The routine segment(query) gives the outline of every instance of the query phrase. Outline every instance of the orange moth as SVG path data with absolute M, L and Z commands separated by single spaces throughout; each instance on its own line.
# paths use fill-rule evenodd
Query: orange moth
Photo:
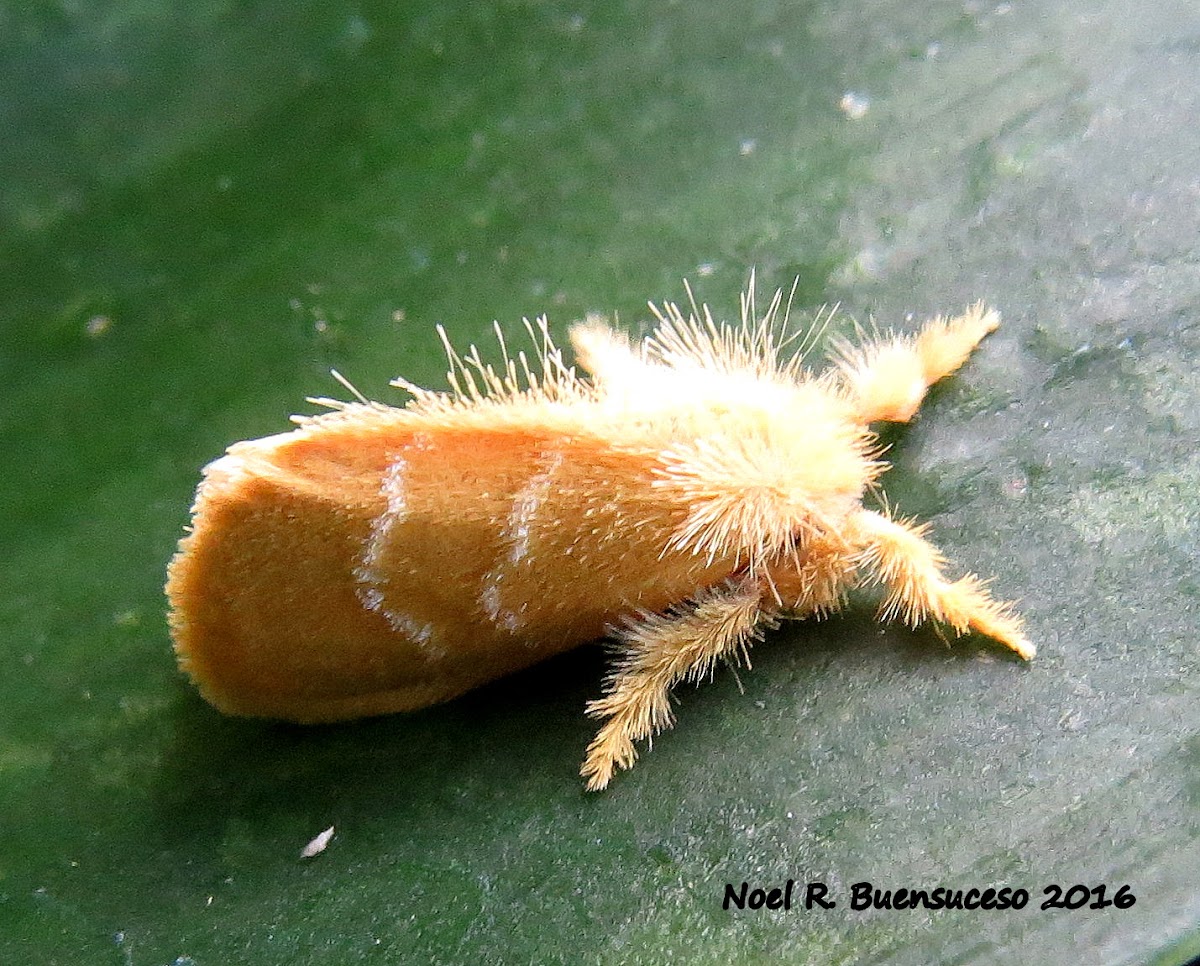
M 603 722 L 581 768 L 589 790 L 604 789 L 616 769 L 632 767 L 638 743 L 672 724 L 671 686 L 708 675 L 717 662 L 744 659 L 748 645 L 781 618 L 826 614 L 838 608 L 853 585 L 882 584 L 881 617 L 916 625 L 927 619 L 994 638 L 1026 659 L 1035 653 L 1010 605 L 994 601 L 974 574 L 950 581 L 924 527 L 862 504 L 886 467 L 871 423 L 912 419 L 930 385 L 959 368 L 999 318 L 979 304 L 957 317 L 930 321 L 916 335 L 886 335 L 838 345 L 832 364 L 817 374 L 804 366 L 806 345 L 789 338 L 781 291 L 758 317 L 752 284 L 742 299 L 741 325 L 716 323 L 707 307 L 652 306 L 658 327 L 640 343 L 600 324 L 577 324 L 569 336 L 585 378 L 566 365 L 542 318 L 530 331 L 537 358 L 509 354 L 496 327 L 504 361 L 496 370 L 473 347 L 463 359 L 449 346 L 449 391 L 433 391 L 395 380 L 412 398 L 403 409 L 369 401 L 314 400 L 332 411 L 296 420 L 292 432 L 237 443 L 204 470 L 190 528 L 168 570 L 170 623 L 179 662 L 213 706 L 231 714 L 323 722 L 422 708 L 595 638 L 615 637 L 616 658 L 603 695 L 586 712 Z

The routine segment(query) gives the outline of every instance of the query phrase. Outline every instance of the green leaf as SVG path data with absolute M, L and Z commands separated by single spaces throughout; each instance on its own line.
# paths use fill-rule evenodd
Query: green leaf
M 477 4 L 451 3 L 9 3 L 0 16 L 0 372 L 3 376 L 0 634 L 0 961 L 7 963 L 1039 963 L 1183 963 L 1200 948 L 1200 729 L 1196 633 L 1200 603 L 1200 428 L 1196 42 L 1200 20 L 1193 3 L 994 4 L 950 2 Z M 892 433 L 887 491 L 902 511 L 926 518 L 957 571 L 994 575 L 997 596 L 1019 599 L 1040 655 L 1024 667 L 975 638 L 945 647 L 935 633 L 877 626 L 865 597 L 839 618 L 784 627 L 754 649 L 754 670 L 679 692 L 678 725 L 603 795 L 584 795 L 576 770 L 594 728 L 582 707 L 600 692 L 605 655 L 589 647 L 425 712 L 335 727 L 301 728 L 221 718 L 174 668 L 160 587 L 202 466 L 235 440 L 283 431 L 309 395 L 338 395 L 333 366 L 370 397 L 401 403 L 392 375 L 438 387 L 445 365 L 433 326 L 443 322 L 458 345 L 490 345 L 489 326 L 547 312 L 555 331 L 593 311 L 640 331 L 647 298 L 683 298 L 682 277 L 727 317 L 752 267 L 765 288 L 799 281 L 803 309 L 841 301 L 843 316 L 904 329 L 984 297 L 1006 320 L 963 371 L 932 395 L 918 424 Z M 852 910 L 851 886 L 867 880 L 878 890 L 1011 886 L 1031 893 L 1022 911 Z M 726 884 L 770 887 L 825 882 L 835 909 L 723 910 Z M 1039 909 L 1050 884 L 1130 889 L 1131 908 Z M 323 853 L 301 860 L 303 846 L 331 824 L 337 832 Z

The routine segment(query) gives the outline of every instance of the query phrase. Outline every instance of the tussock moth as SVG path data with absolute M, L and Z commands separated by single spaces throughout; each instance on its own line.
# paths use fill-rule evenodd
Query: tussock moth
M 863 506 L 886 467 L 871 423 L 912 419 L 930 385 L 959 368 L 999 318 L 979 303 L 955 318 L 931 320 L 915 336 L 888 335 L 837 345 L 832 364 L 819 373 L 805 367 L 806 344 L 787 337 L 787 308 L 780 290 L 760 318 L 750 281 L 738 326 L 715 322 L 707 306 L 651 305 L 658 327 L 638 344 L 600 324 L 578 324 L 569 335 L 585 377 L 566 364 L 543 319 L 527 327 L 536 356 L 510 355 L 496 326 L 504 363 L 496 370 L 473 348 L 462 358 L 442 333 L 450 363 L 448 392 L 394 382 L 413 397 L 403 409 L 369 401 L 314 400 L 332 411 L 299 418 L 293 431 L 235 444 L 204 470 L 190 528 L 168 570 L 170 623 L 179 663 L 211 703 L 226 713 L 320 722 L 422 708 L 607 633 L 619 652 L 603 694 L 586 712 L 603 722 L 581 768 L 589 790 L 604 789 L 616 769 L 632 767 L 638 742 L 673 724 L 669 690 L 680 680 L 699 680 L 720 660 L 739 660 L 757 637 L 780 618 L 827 614 L 842 605 L 847 588 L 865 582 L 883 585 L 882 619 L 929 620 L 992 637 L 1028 660 L 1035 652 L 1011 606 L 994 601 L 974 574 L 950 582 L 924 527 Z

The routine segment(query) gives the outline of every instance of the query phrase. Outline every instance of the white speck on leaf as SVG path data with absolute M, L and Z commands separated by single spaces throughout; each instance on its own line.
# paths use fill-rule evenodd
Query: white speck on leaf
M 851 91 L 846 91 L 839 102 L 839 109 L 851 120 L 858 120 L 865 116 L 870 106 L 870 99 L 865 95 Z
M 311 858 L 323 852 L 327 847 L 334 835 L 335 827 L 331 825 L 312 839 L 304 848 L 301 852 L 301 858 Z

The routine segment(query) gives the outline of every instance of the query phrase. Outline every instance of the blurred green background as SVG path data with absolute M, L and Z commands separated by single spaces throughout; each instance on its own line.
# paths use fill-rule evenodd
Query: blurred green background
M 1200 13 L 1189 0 L 983 3 L 976 0 L 694 3 L 53 2 L 0 3 L 0 448 L 8 468 L 0 480 L 0 963 L 302 963 L 1182 963 L 1200 950 L 1200 730 L 1196 633 L 1200 618 L 1200 125 Z M 1024 667 L 978 639 L 947 649 L 933 632 L 877 627 L 867 602 L 826 623 L 786 626 L 755 649 L 753 671 L 680 692 L 679 725 L 604 795 L 584 795 L 576 771 L 593 729 L 581 710 L 599 692 L 605 656 L 590 647 L 424 713 L 310 730 L 219 717 L 177 675 L 166 634 L 160 585 L 202 466 L 233 440 L 281 431 L 307 395 L 339 394 L 331 366 L 373 397 L 400 403 L 391 375 L 441 385 L 440 321 L 461 345 L 545 311 L 556 330 L 592 311 L 640 328 L 647 298 L 683 298 L 682 277 L 728 318 L 752 266 L 765 289 L 799 280 L 799 303 L 903 328 L 981 297 L 1002 308 L 1006 324 L 893 442 L 887 489 L 903 511 L 927 518 L 956 567 L 995 576 L 996 594 L 1019 599 L 1041 654 Z M 881 888 L 1010 885 L 1034 894 L 1022 912 L 851 911 L 848 887 L 865 879 Z M 840 903 L 834 910 L 722 911 L 724 883 L 778 884 L 824 880 Z M 1049 883 L 1132 888 L 1132 909 L 1038 910 Z M 302 862 L 299 849 L 329 824 L 338 830 L 326 853 Z

